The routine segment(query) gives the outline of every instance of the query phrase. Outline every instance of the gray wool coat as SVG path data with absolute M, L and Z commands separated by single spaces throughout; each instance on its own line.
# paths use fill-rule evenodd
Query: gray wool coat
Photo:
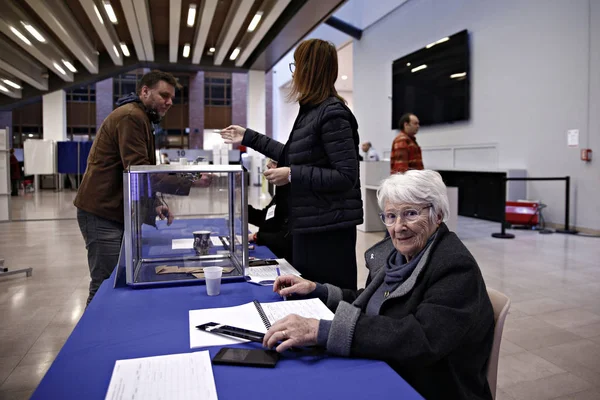
M 341 289 L 331 285 L 326 285 L 328 291 L 327 304 L 335 313 L 327 341 L 327 352 L 336 355 L 384 360 L 426 399 L 492 399 L 486 373 L 493 340 L 494 326 L 493 310 L 480 269 L 473 257 L 457 236 L 442 223 L 433 242 L 421 259 L 411 276 L 384 300 L 379 315 L 368 315 L 364 313 L 369 300 L 384 280 L 386 259 L 394 248 L 389 237 L 366 251 L 365 258 L 370 272 L 366 288 L 356 291 Z

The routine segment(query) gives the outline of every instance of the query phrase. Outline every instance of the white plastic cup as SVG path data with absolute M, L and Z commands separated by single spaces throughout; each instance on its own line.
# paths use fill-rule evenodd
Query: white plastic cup
M 207 294 L 210 296 L 215 296 L 220 294 L 221 279 L 222 275 L 223 267 L 204 267 L 203 270 L 205 278 Z
M 188 163 L 188 159 L 183 157 L 180 157 L 179 159 L 180 165 L 187 165 Z

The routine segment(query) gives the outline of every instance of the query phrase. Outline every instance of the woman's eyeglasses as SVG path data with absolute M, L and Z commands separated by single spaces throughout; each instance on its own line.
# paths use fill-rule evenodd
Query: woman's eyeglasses
M 295 69 L 295 62 L 291 62 L 290 64 L 289 62 L 289 68 L 291 73 L 294 73 Z
M 403 220 L 407 222 L 413 222 L 418 220 L 423 210 L 433 206 L 430 204 L 419 209 L 415 208 L 411 208 L 400 211 L 394 212 L 387 212 L 379 214 L 382 221 L 386 226 L 393 226 L 399 219 Z

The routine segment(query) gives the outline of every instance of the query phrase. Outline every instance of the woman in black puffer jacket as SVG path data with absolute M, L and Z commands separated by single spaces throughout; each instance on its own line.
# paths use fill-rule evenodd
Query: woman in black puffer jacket
M 358 125 L 355 118 L 334 86 L 338 73 L 337 50 L 331 43 L 316 39 L 301 42 L 294 54 L 294 63 L 289 64 L 293 74 L 290 98 L 300 103 L 300 110 L 286 145 L 254 131 L 233 124 L 220 132 L 226 143 L 241 143 L 277 161 L 279 167 L 265 172 L 265 177 L 277 187 L 277 196 L 288 196 L 289 222 L 293 238 L 293 251 L 294 267 L 300 271 L 304 278 L 318 282 L 334 284 L 339 287 L 357 289 L 356 238 L 356 225 L 363 223 L 363 215 L 359 176 L 358 148 L 359 144 Z

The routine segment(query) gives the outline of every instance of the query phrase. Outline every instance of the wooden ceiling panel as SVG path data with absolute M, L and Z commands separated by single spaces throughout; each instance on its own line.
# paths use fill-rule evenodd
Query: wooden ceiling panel
M 99 53 L 105 51 L 105 48 L 101 40 L 87 16 L 79 1 L 80 0 L 65 0 L 65 3 L 70 10 L 82 29 L 86 34 L 92 44 L 96 49 Z
M 169 1 L 163 0 L 149 0 L 148 5 L 151 19 L 153 40 L 155 45 L 169 45 Z

